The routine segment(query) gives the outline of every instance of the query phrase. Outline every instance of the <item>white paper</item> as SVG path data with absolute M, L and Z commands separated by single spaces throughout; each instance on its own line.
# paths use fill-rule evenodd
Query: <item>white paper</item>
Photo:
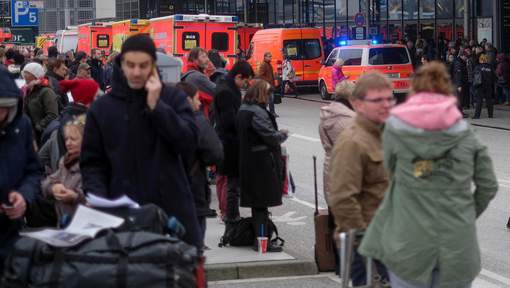
M 86 196 L 87 202 L 91 207 L 104 208 L 123 207 L 136 208 L 140 208 L 140 205 L 136 202 L 127 196 L 125 195 L 119 198 L 115 199 L 112 200 L 100 197 L 93 194 L 88 193 L 87 198 Z
M 79 205 L 74 216 L 72 221 L 66 229 L 44 229 L 39 231 L 29 232 L 20 232 L 20 235 L 37 239 L 57 247 L 68 247 L 73 246 L 89 238 L 93 238 L 102 230 L 110 228 L 118 228 L 124 221 L 124 219 L 114 216 L 80 205 Z

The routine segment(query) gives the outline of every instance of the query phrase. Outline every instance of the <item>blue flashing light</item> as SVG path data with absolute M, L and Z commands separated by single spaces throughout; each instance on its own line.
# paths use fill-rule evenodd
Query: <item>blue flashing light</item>
M 346 46 L 347 45 L 347 41 L 345 40 L 341 40 L 340 42 L 339 40 L 339 45 L 342 46 Z
M 377 45 L 379 43 L 377 39 L 374 39 L 370 42 L 374 45 Z
M 184 18 L 184 16 L 182 15 L 175 15 L 174 18 L 174 20 L 178 21 L 182 21 Z
M 233 16 L 232 19 L 233 22 L 238 22 L 239 21 L 239 17 L 237 16 Z
M 131 21 L 131 24 L 137 24 L 138 23 L 138 19 L 131 19 L 130 23 Z

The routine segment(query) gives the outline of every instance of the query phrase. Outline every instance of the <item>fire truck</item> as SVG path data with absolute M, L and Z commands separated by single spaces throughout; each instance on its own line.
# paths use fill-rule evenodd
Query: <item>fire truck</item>
M 56 35 L 53 33 L 50 33 L 46 34 L 40 34 L 40 35 L 36 37 L 36 47 L 42 49 L 45 54 L 47 54 L 48 50 L 48 48 L 55 45 L 55 39 Z
M 0 28 L 0 42 L 5 42 L 11 39 L 12 35 L 10 29 L 11 28 Z
M 112 32 L 113 38 L 112 51 L 120 52 L 123 42 L 130 36 L 136 34 L 142 33 L 149 34 L 150 24 L 149 20 L 135 19 L 125 20 L 112 23 Z
M 104 55 L 109 55 L 112 47 L 112 23 L 106 22 L 97 22 L 93 23 L 89 23 L 78 25 L 78 44 L 77 51 L 81 51 L 86 52 L 89 56 L 93 48 L 94 49 L 104 51 Z
M 236 27 L 238 20 L 238 16 L 222 16 L 202 14 L 196 15 L 184 15 L 179 14 L 175 15 L 150 19 L 150 32 L 157 48 L 162 48 L 169 54 L 181 58 L 185 63 L 190 50 L 196 47 L 201 47 L 208 51 L 212 49 L 218 50 L 221 55 L 227 60 L 227 67 L 231 67 L 235 61 L 237 44 Z

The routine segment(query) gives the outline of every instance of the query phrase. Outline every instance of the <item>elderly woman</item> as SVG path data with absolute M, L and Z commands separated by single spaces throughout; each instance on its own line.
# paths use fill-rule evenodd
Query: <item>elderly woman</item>
M 252 211 L 253 223 L 253 228 L 257 236 L 265 236 L 270 237 L 268 207 L 282 206 L 282 199 L 284 171 L 281 161 L 281 145 L 288 137 L 288 130 L 278 130 L 275 118 L 266 108 L 269 101 L 271 86 L 266 80 L 259 80 L 248 89 L 238 113 L 237 123 L 240 143 L 240 165 L 241 207 L 250 207 Z M 282 252 L 282 247 L 268 243 L 267 252 Z M 254 238 L 254 249 L 258 251 L 258 244 Z
M 480 255 L 476 232 L 476 219 L 481 215 L 497 192 L 498 186 L 492 162 L 486 147 L 477 138 L 457 107 L 457 100 L 452 94 L 452 84 L 445 66 L 438 62 L 432 62 L 419 68 L 412 81 L 412 93 L 407 101 L 393 109 L 386 123 L 383 136 L 384 164 L 392 178 L 389 190 L 367 230 L 359 249 L 361 255 L 370 256 L 383 262 L 390 272 L 391 288 L 428 288 L 443 287 L 468 288 L 481 270 Z M 472 193 L 472 183 L 475 188 Z

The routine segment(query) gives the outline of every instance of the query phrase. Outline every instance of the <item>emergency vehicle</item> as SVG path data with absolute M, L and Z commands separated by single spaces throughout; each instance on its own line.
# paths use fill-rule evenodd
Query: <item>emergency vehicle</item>
M 256 32 L 262 29 L 263 29 L 263 25 L 259 23 L 240 23 L 236 25 L 237 37 L 237 41 L 238 45 L 237 48 L 246 53 L 248 51 L 250 44 L 251 41 Z
M 218 50 L 221 55 L 227 60 L 227 68 L 233 65 L 236 55 L 236 25 L 238 20 L 237 16 L 220 16 L 203 14 L 195 15 L 190 15 L 179 14 L 175 15 L 150 19 L 150 32 L 157 48 L 162 48 L 169 54 L 181 58 L 185 64 L 190 50 L 196 47 L 201 47 L 208 51 L 212 49 Z
M 337 47 L 331 51 L 320 70 L 319 74 L 318 85 L 322 99 L 329 100 L 335 89 L 332 84 L 332 72 L 335 61 L 340 58 L 344 60 L 344 64 L 342 70 L 349 80 L 354 82 L 364 73 L 368 71 L 377 70 L 389 77 L 393 83 L 393 93 L 399 102 L 404 99 L 410 87 L 411 76 L 414 72 L 410 55 L 406 47 L 402 45 L 390 44 L 378 44 L 376 40 L 366 40 L 364 44 L 358 45 L 359 42 L 343 40 L 339 43 L 341 47 Z
M 78 43 L 77 52 L 82 51 L 90 55 L 93 48 L 94 49 L 104 51 L 104 55 L 109 55 L 112 47 L 112 24 L 108 22 L 98 22 L 94 23 L 88 23 L 82 24 L 78 26 Z
M 2 43 L 10 40 L 12 36 L 10 29 L 11 28 L 0 28 L 0 42 L 2 42 Z
M 149 20 L 137 19 L 132 19 L 130 20 L 125 20 L 112 23 L 112 35 L 113 39 L 112 48 L 113 51 L 120 52 L 123 42 L 130 36 L 136 34 L 143 33 L 149 35 L 150 31 L 150 24 Z
M 36 47 L 39 48 L 47 55 L 48 49 L 50 47 L 55 45 L 55 34 L 51 33 L 47 33 L 49 34 L 40 34 L 40 35 L 36 37 Z
M 75 27 L 68 27 L 68 29 L 64 30 L 58 30 L 56 34 L 55 40 L 55 44 L 57 48 L 60 53 L 64 53 L 71 50 L 76 51 L 78 42 L 78 32 L 77 27 L 73 26 Z

